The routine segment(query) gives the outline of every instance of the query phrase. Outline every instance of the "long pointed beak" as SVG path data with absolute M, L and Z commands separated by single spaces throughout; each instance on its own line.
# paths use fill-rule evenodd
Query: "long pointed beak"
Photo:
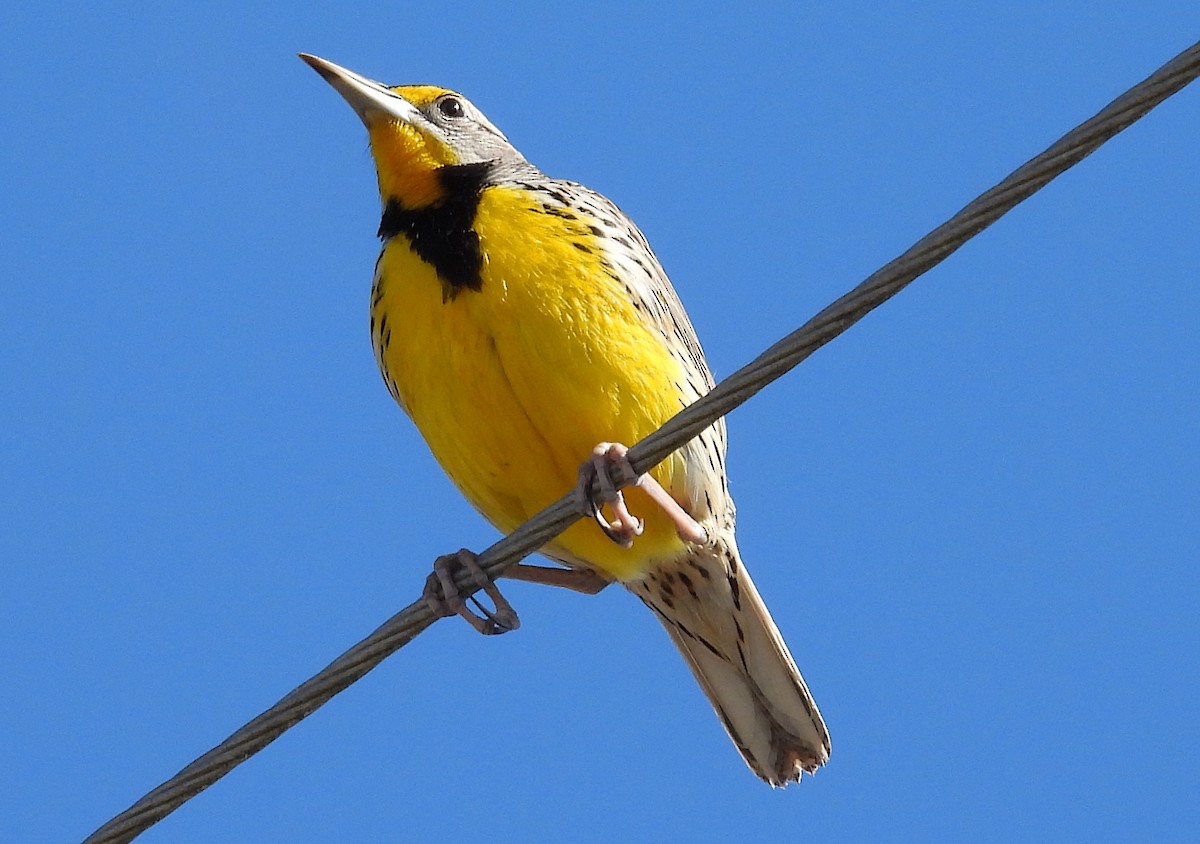
M 340 93 L 368 127 L 373 119 L 381 117 L 411 124 L 423 122 L 425 118 L 411 103 L 385 86 L 338 65 L 313 55 L 300 53 L 299 57 L 309 65 Z

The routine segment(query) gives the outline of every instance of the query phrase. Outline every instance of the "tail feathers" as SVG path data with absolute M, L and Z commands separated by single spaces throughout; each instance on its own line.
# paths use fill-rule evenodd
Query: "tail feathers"
M 830 758 L 830 738 L 816 705 L 757 589 L 739 558 L 731 540 L 714 548 L 698 549 L 692 556 L 669 566 L 657 566 L 640 581 L 626 584 L 657 613 L 705 692 L 735 745 L 754 773 L 775 787 L 799 780 L 802 772 L 812 773 Z

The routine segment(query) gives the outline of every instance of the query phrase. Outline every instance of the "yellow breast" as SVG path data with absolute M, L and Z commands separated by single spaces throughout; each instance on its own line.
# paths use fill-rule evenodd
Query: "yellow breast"
M 670 354 L 661 335 L 642 320 L 624 286 L 604 269 L 599 245 L 586 223 L 547 213 L 533 192 L 492 186 L 481 195 L 474 225 L 484 257 L 481 288 L 447 296 L 435 270 L 412 251 L 404 237 L 395 237 L 386 247 L 379 266 L 372 315 L 381 370 L 444 469 L 474 506 L 506 533 L 574 486 L 578 467 L 600 440 L 633 444 L 682 408 L 680 363 Z M 638 575 L 650 561 L 677 556 L 683 545 L 659 510 L 635 488 L 626 492 L 630 510 L 646 521 L 646 531 L 628 551 L 617 547 L 591 522 L 577 523 L 546 550 L 553 555 L 589 565 L 621 580 Z M 676 497 L 683 500 L 683 461 L 673 455 L 652 473 Z

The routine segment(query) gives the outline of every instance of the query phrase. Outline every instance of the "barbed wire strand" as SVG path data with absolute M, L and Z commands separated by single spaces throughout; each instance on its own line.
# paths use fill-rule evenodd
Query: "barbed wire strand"
M 1200 45 L 1196 43 L 974 201 L 851 291 L 716 386 L 713 390 L 631 448 L 628 455 L 636 471 L 645 472 L 724 415 L 788 371 L 945 258 L 1008 211 L 1200 75 Z M 424 602 L 420 600 L 398 613 L 299 687 L 89 836 L 84 844 L 112 844 L 129 841 L 229 772 L 413 639 L 437 619 Z M 482 568 L 494 577 L 543 546 L 580 517 L 567 495 L 488 548 L 479 557 Z M 467 577 L 457 580 L 465 595 L 479 587 Z

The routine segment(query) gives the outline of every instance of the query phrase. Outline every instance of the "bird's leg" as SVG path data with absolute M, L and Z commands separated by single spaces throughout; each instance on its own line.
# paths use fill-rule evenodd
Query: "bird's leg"
M 581 465 L 575 495 L 576 506 L 580 512 L 595 519 L 607 536 L 623 548 L 632 547 L 634 538 L 642 533 L 643 523 L 630 513 L 620 489 L 630 486 L 639 486 L 664 512 L 672 521 L 678 534 L 686 543 L 701 544 L 707 542 L 707 531 L 682 508 L 650 474 L 636 475 L 627 456 L 628 448 L 620 443 L 601 442 L 595 447 L 591 459 Z M 611 508 L 614 518 L 610 523 L 600 509 L 606 504 Z M 592 487 L 594 481 L 600 491 L 593 496 Z
M 475 554 L 465 548 L 455 553 L 438 557 L 434 563 L 434 569 L 427 579 L 423 592 L 423 598 L 435 615 L 442 617 L 458 614 L 483 635 L 499 634 L 516 630 L 520 624 L 517 614 L 492 581 L 479 565 Z M 482 615 L 476 613 L 467 607 L 463 597 L 454 583 L 454 570 L 460 567 L 464 568 L 473 575 L 479 585 L 493 601 L 496 610 L 489 610 L 472 595 L 469 600 L 479 609 Z
M 593 571 L 586 569 L 572 569 L 516 563 L 507 568 L 501 576 L 521 581 L 564 588 L 588 595 L 596 594 L 609 585 L 612 581 Z

